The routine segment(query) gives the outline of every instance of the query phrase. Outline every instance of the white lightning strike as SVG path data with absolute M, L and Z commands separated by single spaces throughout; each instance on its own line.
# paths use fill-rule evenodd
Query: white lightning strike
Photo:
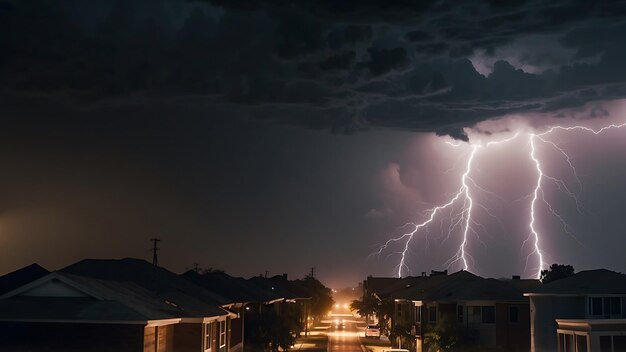
M 454 229 L 463 224 L 462 241 L 456 254 L 447 263 L 461 262 L 464 270 L 469 270 L 468 258 L 473 258 L 467 253 L 468 235 L 470 231 L 478 236 L 472 225 L 483 226 L 472 220 L 472 211 L 475 205 L 480 206 L 489 216 L 494 217 L 488 208 L 475 202 L 470 193 L 470 183 L 475 189 L 503 200 L 500 197 L 482 188 L 471 178 L 472 166 L 476 153 L 482 148 L 507 143 L 519 137 L 519 132 L 512 137 L 501 140 L 488 142 L 484 145 L 473 145 L 472 150 L 468 158 L 465 171 L 461 177 L 461 187 L 447 203 L 427 210 L 428 216 L 424 222 L 418 224 L 410 222 L 401 227 L 411 226 L 412 230 L 385 242 L 378 250 L 379 255 L 393 243 L 405 240 L 403 249 L 400 253 L 400 262 L 396 268 L 398 277 L 402 277 L 403 269 L 409 269 L 406 263 L 409 246 L 415 235 L 423 228 L 428 231 L 428 227 L 443 210 L 450 209 L 451 217 L 446 239 L 450 237 Z M 529 133 L 530 159 L 534 162 L 537 173 L 537 179 L 534 189 L 528 198 L 532 197 L 530 209 L 529 236 L 523 243 L 522 248 L 530 240 L 533 244 L 533 250 L 526 258 L 526 267 L 531 256 L 536 255 L 538 262 L 537 278 L 539 278 L 545 265 L 544 258 L 544 253 L 540 246 L 541 236 L 536 227 L 537 220 L 536 216 L 539 201 L 544 203 L 548 211 L 560 221 L 563 226 L 564 232 L 578 240 L 571 232 L 567 223 L 558 213 L 546 199 L 543 187 L 543 180 L 550 181 L 562 192 L 573 199 L 579 212 L 582 208 L 577 194 L 569 188 L 564 181 L 546 174 L 542 169 L 540 160 L 537 156 L 536 140 L 552 147 L 564 157 L 578 185 L 578 192 L 582 191 L 582 184 L 571 158 L 564 149 L 554 142 L 544 138 L 556 131 L 578 131 L 590 132 L 596 135 L 610 129 L 626 127 L 626 123 L 622 124 L 611 124 L 598 129 L 594 129 L 584 126 L 554 126 L 541 133 Z M 461 210 L 454 214 L 454 205 L 462 198 Z M 461 143 L 444 142 L 452 147 L 459 147 Z

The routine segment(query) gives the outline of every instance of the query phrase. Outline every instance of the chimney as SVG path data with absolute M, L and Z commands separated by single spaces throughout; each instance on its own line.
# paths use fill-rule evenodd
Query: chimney
M 287 273 L 283 273 L 282 276 L 283 279 L 286 280 L 287 280 L 288 276 Z
M 520 280 L 520 275 L 513 275 L 512 278 L 512 280 Z

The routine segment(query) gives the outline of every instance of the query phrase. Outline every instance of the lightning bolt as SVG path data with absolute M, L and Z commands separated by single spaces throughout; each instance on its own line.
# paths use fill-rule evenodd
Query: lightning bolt
M 403 251 L 396 253 L 400 255 L 400 261 L 396 268 L 398 277 L 402 277 L 404 269 L 409 269 L 406 260 L 408 254 L 409 246 L 416 234 L 422 229 L 426 229 L 435 219 L 437 215 L 445 209 L 449 209 L 454 212 L 453 206 L 462 198 L 462 203 L 461 210 L 452 216 L 451 224 L 448 229 L 448 239 L 457 227 L 462 226 L 462 241 L 456 254 L 448 262 L 450 265 L 460 261 L 464 270 L 469 270 L 469 259 L 472 259 L 471 255 L 467 252 L 468 236 L 470 232 L 477 234 L 479 233 L 472 229 L 473 224 L 480 225 L 472 220 L 472 213 L 475 203 L 470 192 L 470 183 L 475 188 L 489 194 L 499 197 L 491 192 L 479 186 L 471 177 L 472 166 L 476 153 L 482 148 L 507 142 L 516 138 L 520 133 L 516 133 L 513 137 L 498 141 L 489 142 L 485 146 L 481 145 L 473 145 L 467 161 L 465 170 L 461 177 L 461 187 L 452 197 L 447 203 L 432 208 L 427 210 L 428 215 L 426 220 L 419 224 L 410 222 L 400 228 L 411 227 L 411 231 L 404 233 L 398 237 L 392 238 L 379 247 L 378 255 L 380 255 L 394 243 L 404 241 Z M 480 205 L 491 217 L 492 215 L 487 207 Z M 449 142 L 445 142 L 455 148 L 461 145 Z
M 489 142 L 484 145 L 474 144 L 467 160 L 465 171 L 461 176 L 461 188 L 453 194 L 447 203 L 427 209 L 427 219 L 421 223 L 409 222 L 400 228 L 410 227 L 410 230 L 397 237 L 387 240 L 378 250 L 379 256 L 395 242 L 403 242 L 402 250 L 395 253 L 400 255 L 400 260 L 395 270 L 398 277 L 402 277 L 404 270 L 410 270 L 406 262 L 410 245 L 416 235 L 422 230 L 428 231 L 428 226 L 447 208 L 450 212 L 450 223 L 445 240 L 449 239 L 455 229 L 462 226 L 462 241 L 455 255 L 445 263 L 451 265 L 459 261 L 464 270 L 469 270 L 469 260 L 474 260 L 466 250 L 469 239 L 469 234 L 473 232 L 478 238 L 478 232 L 473 229 L 472 225 L 484 227 L 473 220 L 472 215 L 475 206 L 479 206 L 490 216 L 496 218 L 488 208 L 476 202 L 472 197 L 470 185 L 475 189 L 501 199 L 499 196 L 479 186 L 471 176 L 474 159 L 479 150 L 483 148 L 510 142 L 519 136 L 519 132 L 510 138 Z M 571 231 L 569 226 L 565 220 L 546 199 L 544 189 L 544 181 L 548 181 L 555 185 L 558 190 L 573 199 L 579 212 L 581 212 L 582 206 L 577 193 L 568 187 L 567 183 L 544 172 L 542 168 L 542 164 L 537 154 L 537 143 L 540 142 L 553 148 L 562 155 L 578 185 L 578 192 L 582 192 L 582 183 L 570 155 L 560 146 L 546 137 L 557 131 L 569 132 L 574 131 L 590 132 L 597 135 L 611 129 L 626 127 L 626 123 L 620 124 L 611 124 L 598 129 L 578 125 L 574 126 L 554 126 L 541 133 L 529 133 L 528 138 L 530 149 L 529 157 L 534 164 L 537 175 L 536 183 L 531 194 L 524 198 L 531 198 L 530 207 L 529 235 L 523 243 L 522 248 L 531 241 L 533 249 L 526 257 L 526 268 L 532 255 L 537 257 L 538 265 L 536 277 L 540 278 L 541 272 L 545 267 L 544 252 L 541 248 L 542 236 L 536 228 L 539 202 L 543 203 L 547 210 L 551 214 L 562 224 L 564 232 L 580 243 Z M 459 147 L 462 143 L 453 143 L 448 141 L 444 143 L 454 147 Z M 455 210 L 456 203 L 461 203 L 460 210 Z

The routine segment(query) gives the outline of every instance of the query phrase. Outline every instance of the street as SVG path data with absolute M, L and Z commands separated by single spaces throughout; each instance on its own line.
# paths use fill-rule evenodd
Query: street
M 364 322 L 357 320 L 351 313 L 334 313 L 329 316 L 329 319 L 328 323 L 331 323 L 330 327 L 327 331 L 328 339 L 328 351 L 332 352 L 337 351 L 363 352 L 359 339 L 358 334 L 363 332 Z M 359 330 L 357 323 L 361 323 L 361 327 Z

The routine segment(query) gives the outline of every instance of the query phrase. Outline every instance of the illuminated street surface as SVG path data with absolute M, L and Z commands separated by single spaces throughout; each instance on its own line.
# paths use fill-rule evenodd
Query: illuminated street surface
M 363 330 L 357 326 L 358 321 L 352 314 L 340 313 L 334 313 L 329 316 L 329 320 L 321 322 L 332 323 L 332 324 L 328 330 L 328 351 L 348 351 L 363 352 L 359 339 L 359 332 Z M 343 319 L 344 327 L 336 326 L 334 322 Z

